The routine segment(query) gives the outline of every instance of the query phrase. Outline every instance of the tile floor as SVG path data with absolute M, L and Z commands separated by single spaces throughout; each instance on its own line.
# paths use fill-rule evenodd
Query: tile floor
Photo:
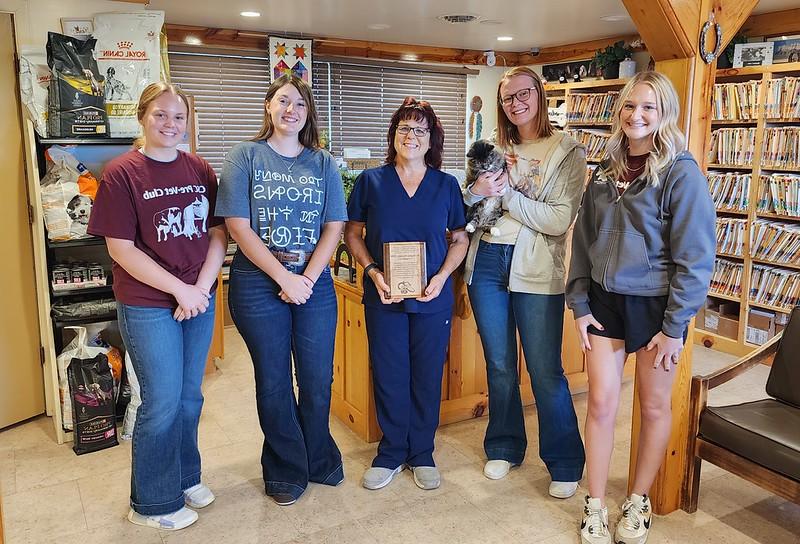
M 527 409 L 529 455 L 526 463 L 501 481 L 489 481 L 482 476 L 484 418 L 442 427 L 437 436 L 436 458 L 443 475 L 443 485 L 436 491 L 423 492 L 414 485 L 407 471 L 383 491 L 367 491 L 358 484 L 374 453 L 374 446 L 363 442 L 335 419 L 332 423 L 333 433 L 345 457 L 346 481 L 337 488 L 312 485 L 296 505 L 280 508 L 264 496 L 259 467 L 260 436 L 255 409 L 251 366 L 240 337 L 230 328 L 226 338 L 226 358 L 205 384 L 206 402 L 200 430 L 205 480 L 217 495 L 217 501 L 202 512 L 197 524 L 177 533 L 161 532 L 128 524 L 129 443 L 95 454 L 76 457 L 68 445 L 55 445 L 50 418 L 42 417 L 0 432 L 0 477 L 7 544 L 88 544 L 118 542 L 149 544 L 194 542 L 231 543 L 439 543 L 532 543 L 557 544 L 578 543 L 577 520 L 582 504 L 582 493 L 562 502 L 547 497 L 549 478 L 537 455 L 535 408 Z M 649 543 L 800 543 L 800 506 L 786 502 L 709 464 L 704 465 L 698 513 L 691 515 L 679 511 L 655 520 Z M 632 386 L 626 384 L 616 437 L 616 455 L 610 469 L 611 518 L 617 517 L 627 478 Z M 711 404 L 763 397 L 768 369 L 761 367 L 714 392 Z M 729 362 L 733 358 L 700 348 L 695 349 L 695 373 L 706 373 Z M 585 394 L 574 397 L 580 420 L 584 421 L 586 406 Z

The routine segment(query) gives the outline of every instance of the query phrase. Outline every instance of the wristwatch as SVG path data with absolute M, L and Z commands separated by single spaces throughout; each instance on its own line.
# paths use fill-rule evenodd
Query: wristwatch
M 377 264 L 374 262 L 367 265 L 364 269 L 364 275 L 368 277 L 371 270 L 379 268 Z

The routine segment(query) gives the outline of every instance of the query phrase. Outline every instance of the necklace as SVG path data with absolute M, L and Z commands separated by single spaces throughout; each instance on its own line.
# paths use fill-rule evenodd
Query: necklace
M 287 162 L 287 161 L 281 153 L 279 153 L 267 140 L 267 144 L 275 153 L 281 160 L 287 170 L 289 174 L 292 174 L 292 170 L 303 151 L 303 147 L 300 143 L 300 150 L 291 162 L 291 163 Z

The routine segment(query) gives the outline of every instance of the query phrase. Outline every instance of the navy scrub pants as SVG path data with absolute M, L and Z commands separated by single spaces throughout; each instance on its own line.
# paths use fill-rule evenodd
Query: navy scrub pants
M 365 306 L 365 313 L 373 380 L 377 419 L 383 434 L 372 466 L 393 469 L 403 464 L 411 466 L 435 466 L 433 459 L 434 437 L 439 421 L 442 376 L 451 327 L 452 308 L 434 313 L 408 313 L 388 310 L 381 307 Z

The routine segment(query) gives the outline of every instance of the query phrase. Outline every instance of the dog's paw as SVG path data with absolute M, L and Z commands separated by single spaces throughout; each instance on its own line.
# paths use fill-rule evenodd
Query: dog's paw
M 491 227 L 489 230 L 490 234 L 493 236 L 499 236 L 500 234 L 501 233 L 499 228 L 497 227 Z
M 474 233 L 476 229 L 474 223 L 468 223 L 465 227 L 465 231 L 468 233 Z

